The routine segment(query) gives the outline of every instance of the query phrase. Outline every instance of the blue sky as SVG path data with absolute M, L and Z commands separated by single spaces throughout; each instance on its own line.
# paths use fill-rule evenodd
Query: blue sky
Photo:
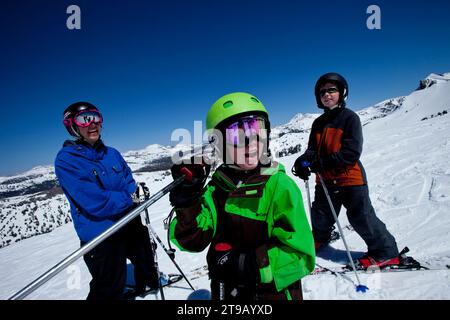
M 449 1 L 315 1 L 252 0 L 116 1 L 91 1 L 9 0 L 0 2 L 0 33 L 2 44 L 0 52 L 0 118 L 2 122 L 0 133 L 1 150 L 0 175 L 12 175 L 38 165 L 51 164 L 65 139 L 69 138 L 62 124 L 62 112 L 70 103 L 81 100 L 90 101 L 102 110 L 105 119 L 103 135 L 106 144 L 116 147 L 121 152 L 139 149 L 154 143 L 169 145 L 172 131 L 177 128 L 193 129 L 193 120 L 203 120 L 211 104 L 222 95 L 235 91 L 247 91 L 257 96 L 268 107 L 273 125 L 285 123 L 298 112 L 318 112 L 312 92 L 316 79 L 325 72 L 334 71 L 344 74 L 350 85 L 348 106 L 357 110 L 389 98 L 409 93 L 417 87 L 419 80 L 432 72 L 450 72 L 450 46 Z M 366 28 L 367 6 L 377 4 L 381 10 L 381 30 L 370 30 Z M 81 8 L 81 30 L 68 30 L 66 8 L 73 3 Z

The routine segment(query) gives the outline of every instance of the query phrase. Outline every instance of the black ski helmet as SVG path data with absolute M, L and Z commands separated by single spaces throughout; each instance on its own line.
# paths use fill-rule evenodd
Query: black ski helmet
M 80 138 L 79 130 L 77 126 L 74 121 L 74 117 L 81 111 L 86 110 L 94 110 L 100 112 L 98 108 L 92 104 L 88 102 L 75 102 L 67 107 L 64 111 L 63 116 L 63 123 L 65 127 L 71 136 L 78 138 Z
M 336 84 L 340 94 L 339 99 L 339 104 L 345 107 L 348 94 L 348 84 L 344 77 L 337 73 L 327 73 L 321 76 L 317 81 L 315 87 L 315 94 L 317 105 L 319 108 L 323 109 L 324 107 L 321 101 L 320 92 L 320 88 L 326 83 L 332 83 Z

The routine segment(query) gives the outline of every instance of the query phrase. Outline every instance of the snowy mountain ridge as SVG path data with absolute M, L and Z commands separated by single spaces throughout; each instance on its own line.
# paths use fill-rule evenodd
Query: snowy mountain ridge
M 0 177 L 0 231 L 1 237 L 0 248 L 9 244 L 34 235 L 48 232 L 63 224 L 71 221 L 67 202 L 56 180 L 53 166 L 38 166 L 24 173 L 9 177 Z M 450 73 L 445 73 L 441 75 L 431 74 L 419 83 L 428 85 L 415 91 L 408 96 L 389 99 L 358 111 L 363 127 L 386 116 L 400 117 L 404 120 L 414 113 L 414 120 L 425 120 L 440 115 L 444 115 L 450 107 L 447 101 L 448 91 L 444 89 L 450 81 Z M 152 144 L 141 150 L 124 152 L 124 157 L 138 179 L 142 176 L 153 178 L 148 183 L 159 181 L 169 174 L 167 170 L 171 167 L 171 156 L 176 152 L 186 152 L 190 147 L 185 145 L 178 145 L 174 147 Z M 282 158 L 303 151 L 306 147 L 311 126 L 314 119 L 320 114 L 304 114 L 298 113 L 286 124 L 272 128 L 270 145 L 272 152 L 276 158 Z M 421 107 L 430 101 L 433 109 Z
M 450 115 L 444 111 L 450 109 L 450 72 L 442 75 L 432 74 L 426 78 L 435 82 L 404 97 L 389 99 L 374 106 L 357 111 L 363 124 L 364 147 L 361 159 L 368 177 L 371 200 L 377 214 L 394 236 L 400 249 L 408 245 L 414 258 L 437 269 L 433 271 L 374 274 L 360 274 L 361 281 L 371 289 L 363 295 L 356 293 L 351 283 L 333 275 L 311 275 L 302 279 L 304 299 L 450 299 L 450 273 L 446 268 L 450 263 L 450 172 Z M 67 218 L 68 208 L 63 194 L 51 195 L 47 190 L 31 194 L 0 198 L 1 215 L 0 230 L 2 239 L 10 239 L 9 245 L 0 248 L 0 276 L 3 280 L 0 286 L 0 299 L 8 297 L 78 248 L 79 243 L 72 225 L 56 215 L 61 210 Z M 67 272 L 63 272 L 31 295 L 31 299 L 84 299 L 89 289 L 90 276 L 81 258 Z M 299 153 L 289 153 L 289 147 L 301 152 L 306 146 L 309 130 L 315 115 L 297 115 L 291 121 L 292 125 L 279 126 L 273 129 L 272 149 L 288 152 L 279 161 L 285 165 L 288 174 Z M 208 277 L 195 275 L 205 263 L 205 251 L 196 254 L 177 251 L 176 259 L 181 268 L 185 271 L 196 288 L 208 288 Z M 32 176 L 40 182 L 50 181 L 45 173 L 51 172 L 51 168 L 41 167 L 35 173 L 32 169 L 26 174 L 1 179 L 2 190 L 21 191 L 21 185 L 33 186 L 26 178 Z M 153 194 L 173 180 L 167 170 L 137 172 L 140 167 L 136 164 L 134 176 L 139 181 L 145 181 Z M 171 209 L 167 195 L 154 204 L 150 210 L 152 225 L 165 243 L 166 232 L 162 222 Z M 347 259 L 342 241 L 337 241 L 316 256 L 319 264 L 331 267 Z M 349 246 L 354 258 L 364 252 L 365 244 L 348 223 L 346 215 L 342 211 L 340 219 Z M 172 263 L 158 246 L 159 266 L 165 272 L 176 272 Z M 190 292 L 182 288 L 171 288 L 165 291 L 166 299 L 184 299 Z M 35 237 L 34 221 L 56 230 Z M 79 270 L 81 285 L 75 288 L 69 286 L 73 278 L 73 270 Z M 306 196 L 305 184 L 300 179 L 292 177 L 301 190 L 304 200 Z M 32 238 L 14 243 L 24 235 Z M 310 185 L 314 186 L 314 175 L 310 179 Z M 138 151 L 131 156 L 140 158 Z M 22 214 L 25 207 L 28 211 Z

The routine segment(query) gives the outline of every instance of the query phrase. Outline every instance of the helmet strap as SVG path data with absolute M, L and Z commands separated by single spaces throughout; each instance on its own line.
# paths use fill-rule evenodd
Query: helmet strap
M 72 130 L 75 135 L 75 137 L 79 139 L 83 139 L 83 138 L 80 133 L 78 128 L 74 123 L 72 126 Z

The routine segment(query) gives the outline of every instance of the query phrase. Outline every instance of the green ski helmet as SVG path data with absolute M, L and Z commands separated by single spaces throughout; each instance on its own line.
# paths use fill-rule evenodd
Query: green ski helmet
M 233 118 L 247 114 L 262 114 L 266 119 L 266 126 L 270 131 L 270 128 L 267 111 L 263 104 L 254 96 L 248 93 L 242 92 L 235 92 L 223 96 L 220 98 L 212 105 L 207 114 L 206 123 L 206 130 L 215 129 L 219 129 L 222 124 Z
M 267 138 L 264 143 L 265 147 L 260 163 L 265 166 L 270 166 L 271 160 L 271 153 L 269 147 L 270 124 L 268 112 L 262 103 L 254 96 L 248 93 L 242 92 L 235 92 L 223 96 L 220 98 L 212 105 L 207 114 L 206 123 L 206 130 L 218 130 L 223 131 L 227 125 L 242 117 L 253 115 L 259 115 L 263 117 L 265 121 L 265 127 L 267 130 Z M 226 157 L 224 152 L 225 148 L 225 141 L 216 140 L 213 133 L 210 133 L 210 138 L 216 143 L 219 148 L 219 153 Z

